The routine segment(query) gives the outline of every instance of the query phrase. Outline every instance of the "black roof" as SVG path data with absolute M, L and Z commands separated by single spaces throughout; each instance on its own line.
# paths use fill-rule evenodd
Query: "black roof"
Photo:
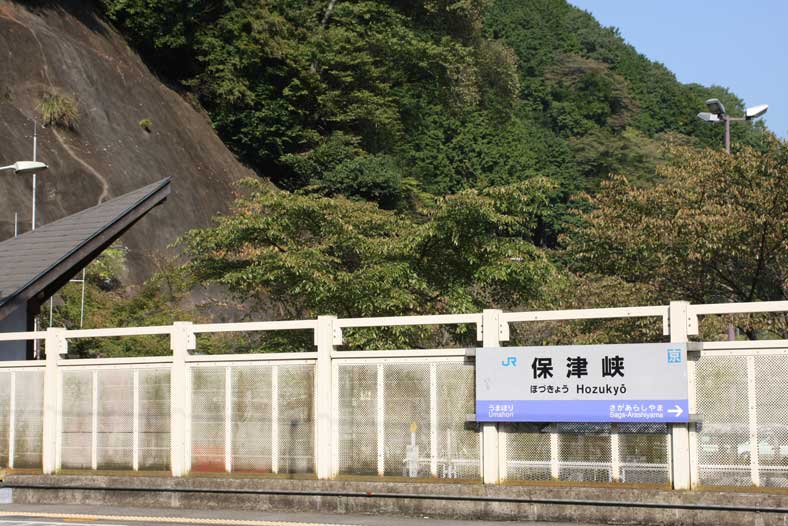
M 0 319 L 4 318 L 22 302 L 33 300 L 40 305 L 148 211 L 165 200 L 170 191 L 170 177 L 56 221 L 0 243 Z

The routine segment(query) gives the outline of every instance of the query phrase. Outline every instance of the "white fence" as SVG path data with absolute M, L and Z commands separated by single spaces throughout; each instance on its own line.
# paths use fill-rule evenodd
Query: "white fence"
M 46 361 L 0 362 L 0 466 L 51 473 L 74 470 L 164 471 L 176 476 L 208 472 L 265 474 L 327 478 L 346 477 L 462 479 L 498 483 L 503 481 L 649 484 L 685 488 L 705 486 L 788 486 L 788 341 L 709 342 L 689 357 L 690 409 L 694 421 L 688 425 L 582 424 L 467 424 L 474 407 L 474 366 L 465 349 L 381 351 L 339 351 L 345 328 L 417 325 L 474 324 L 483 347 L 496 347 L 508 340 L 510 323 L 645 317 L 662 318 L 665 336 L 679 343 L 698 333 L 698 315 L 788 311 L 788 302 L 706 305 L 673 302 L 668 306 L 540 312 L 505 313 L 495 310 L 463 315 L 350 319 L 320 317 L 316 320 L 195 325 L 184 321 L 171 326 L 0 334 L 0 340 L 45 340 Z M 212 355 L 200 355 L 196 335 L 206 333 L 305 330 L 313 331 L 316 352 Z M 169 338 L 172 355 L 145 358 L 65 359 L 68 343 L 79 338 L 159 335 Z

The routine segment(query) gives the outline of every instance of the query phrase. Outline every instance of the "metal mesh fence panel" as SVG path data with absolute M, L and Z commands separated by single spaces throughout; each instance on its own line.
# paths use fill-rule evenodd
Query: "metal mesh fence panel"
M 0 372 L 0 468 L 8 467 L 9 443 L 10 424 L 11 412 L 11 380 L 13 372 Z
M 339 474 L 378 475 L 413 478 L 425 477 L 480 479 L 480 434 L 465 425 L 466 415 L 474 411 L 474 366 L 442 361 L 432 362 L 424 360 L 419 362 L 354 364 L 339 364 L 338 369 L 338 395 L 339 403 L 338 446 Z
M 384 378 L 384 409 L 383 413 L 384 427 L 384 474 L 391 476 L 430 477 L 430 377 L 429 364 L 387 364 L 383 366 Z
M 669 484 L 671 475 L 669 460 L 669 452 L 668 427 L 663 424 L 618 424 L 619 444 L 618 452 L 619 456 L 619 481 L 623 483 L 656 484 Z
M 774 487 L 788 487 L 788 399 L 786 399 L 784 386 L 788 380 L 788 356 L 778 355 L 776 356 L 759 356 L 754 358 L 754 380 L 756 393 L 757 443 L 757 462 L 758 480 L 760 485 Z
M 61 445 L 61 464 L 64 469 L 92 469 L 92 413 L 93 371 L 63 371 L 62 376 L 62 422 Z
M 436 364 L 437 424 L 436 436 L 437 444 L 437 475 L 443 478 L 479 479 L 481 475 L 480 456 L 480 448 L 481 444 L 480 433 L 465 425 L 466 416 L 475 412 L 475 370 L 473 364 L 449 363 L 440 363 Z
M 314 473 L 314 365 L 292 365 L 278 367 L 278 421 L 279 473 Z
M 374 364 L 367 365 L 339 365 L 338 370 L 338 382 L 339 418 L 338 469 L 340 474 L 374 475 L 378 473 L 377 464 L 377 374 L 378 366 Z
M 748 408 L 747 358 L 742 356 L 714 356 L 709 353 L 702 353 L 696 365 L 696 387 L 697 409 L 703 418 L 703 423 L 697 426 L 697 451 L 699 480 L 702 485 L 747 486 L 752 484 L 749 455 L 750 448 Z
M 610 424 L 579 424 L 559 423 L 557 427 L 559 442 L 559 478 L 566 481 L 577 482 L 612 482 Z
M 139 456 L 138 464 L 140 470 L 168 470 L 170 466 L 170 371 L 166 369 L 140 369 L 139 373 L 139 436 L 138 440 Z
M 272 368 L 268 366 L 245 366 L 241 367 L 233 367 L 231 384 L 232 392 L 232 471 L 272 472 Z
M 133 465 L 134 415 L 134 371 L 130 369 L 112 369 L 97 371 L 97 469 L 131 469 Z
M 43 387 L 44 371 L 20 371 L 16 373 L 15 390 L 15 411 L 14 468 L 40 468 L 42 460 L 43 398 Z
M 225 381 L 226 369 L 222 367 L 196 367 L 192 369 L 191 380 L 192 408 L 191 437 L 191 448 L 192 470 L 220 472 L 225 470 Z
M 550 427 L 542 424 L 531 424 L 521 423 L 508 426 L 506 437 L 506 467 L 507 479 L 514 480 L 551 480 L 551 446 Z

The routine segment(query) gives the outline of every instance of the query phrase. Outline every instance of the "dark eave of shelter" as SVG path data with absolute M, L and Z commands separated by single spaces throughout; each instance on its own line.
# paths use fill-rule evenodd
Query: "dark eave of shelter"
M 29 316 L 37 314 L 42 304 L 150 210 L 165 200 L 169 194 L 171 179 L 167 178 L 25 233 L 15 238 L 0 242 L 0 320 L 5 319 L 10 313 L 24 305 Z

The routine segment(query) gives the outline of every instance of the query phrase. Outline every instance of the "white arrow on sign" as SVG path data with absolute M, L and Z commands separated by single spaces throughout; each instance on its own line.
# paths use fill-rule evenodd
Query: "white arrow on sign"
M 674 409 L 670 409 L 666 411 L 669 413 L 674 414 L 675 417 L 679 417 L 683 412 L 683 410 L 680 406 L 676 405 L 675 405 Z

